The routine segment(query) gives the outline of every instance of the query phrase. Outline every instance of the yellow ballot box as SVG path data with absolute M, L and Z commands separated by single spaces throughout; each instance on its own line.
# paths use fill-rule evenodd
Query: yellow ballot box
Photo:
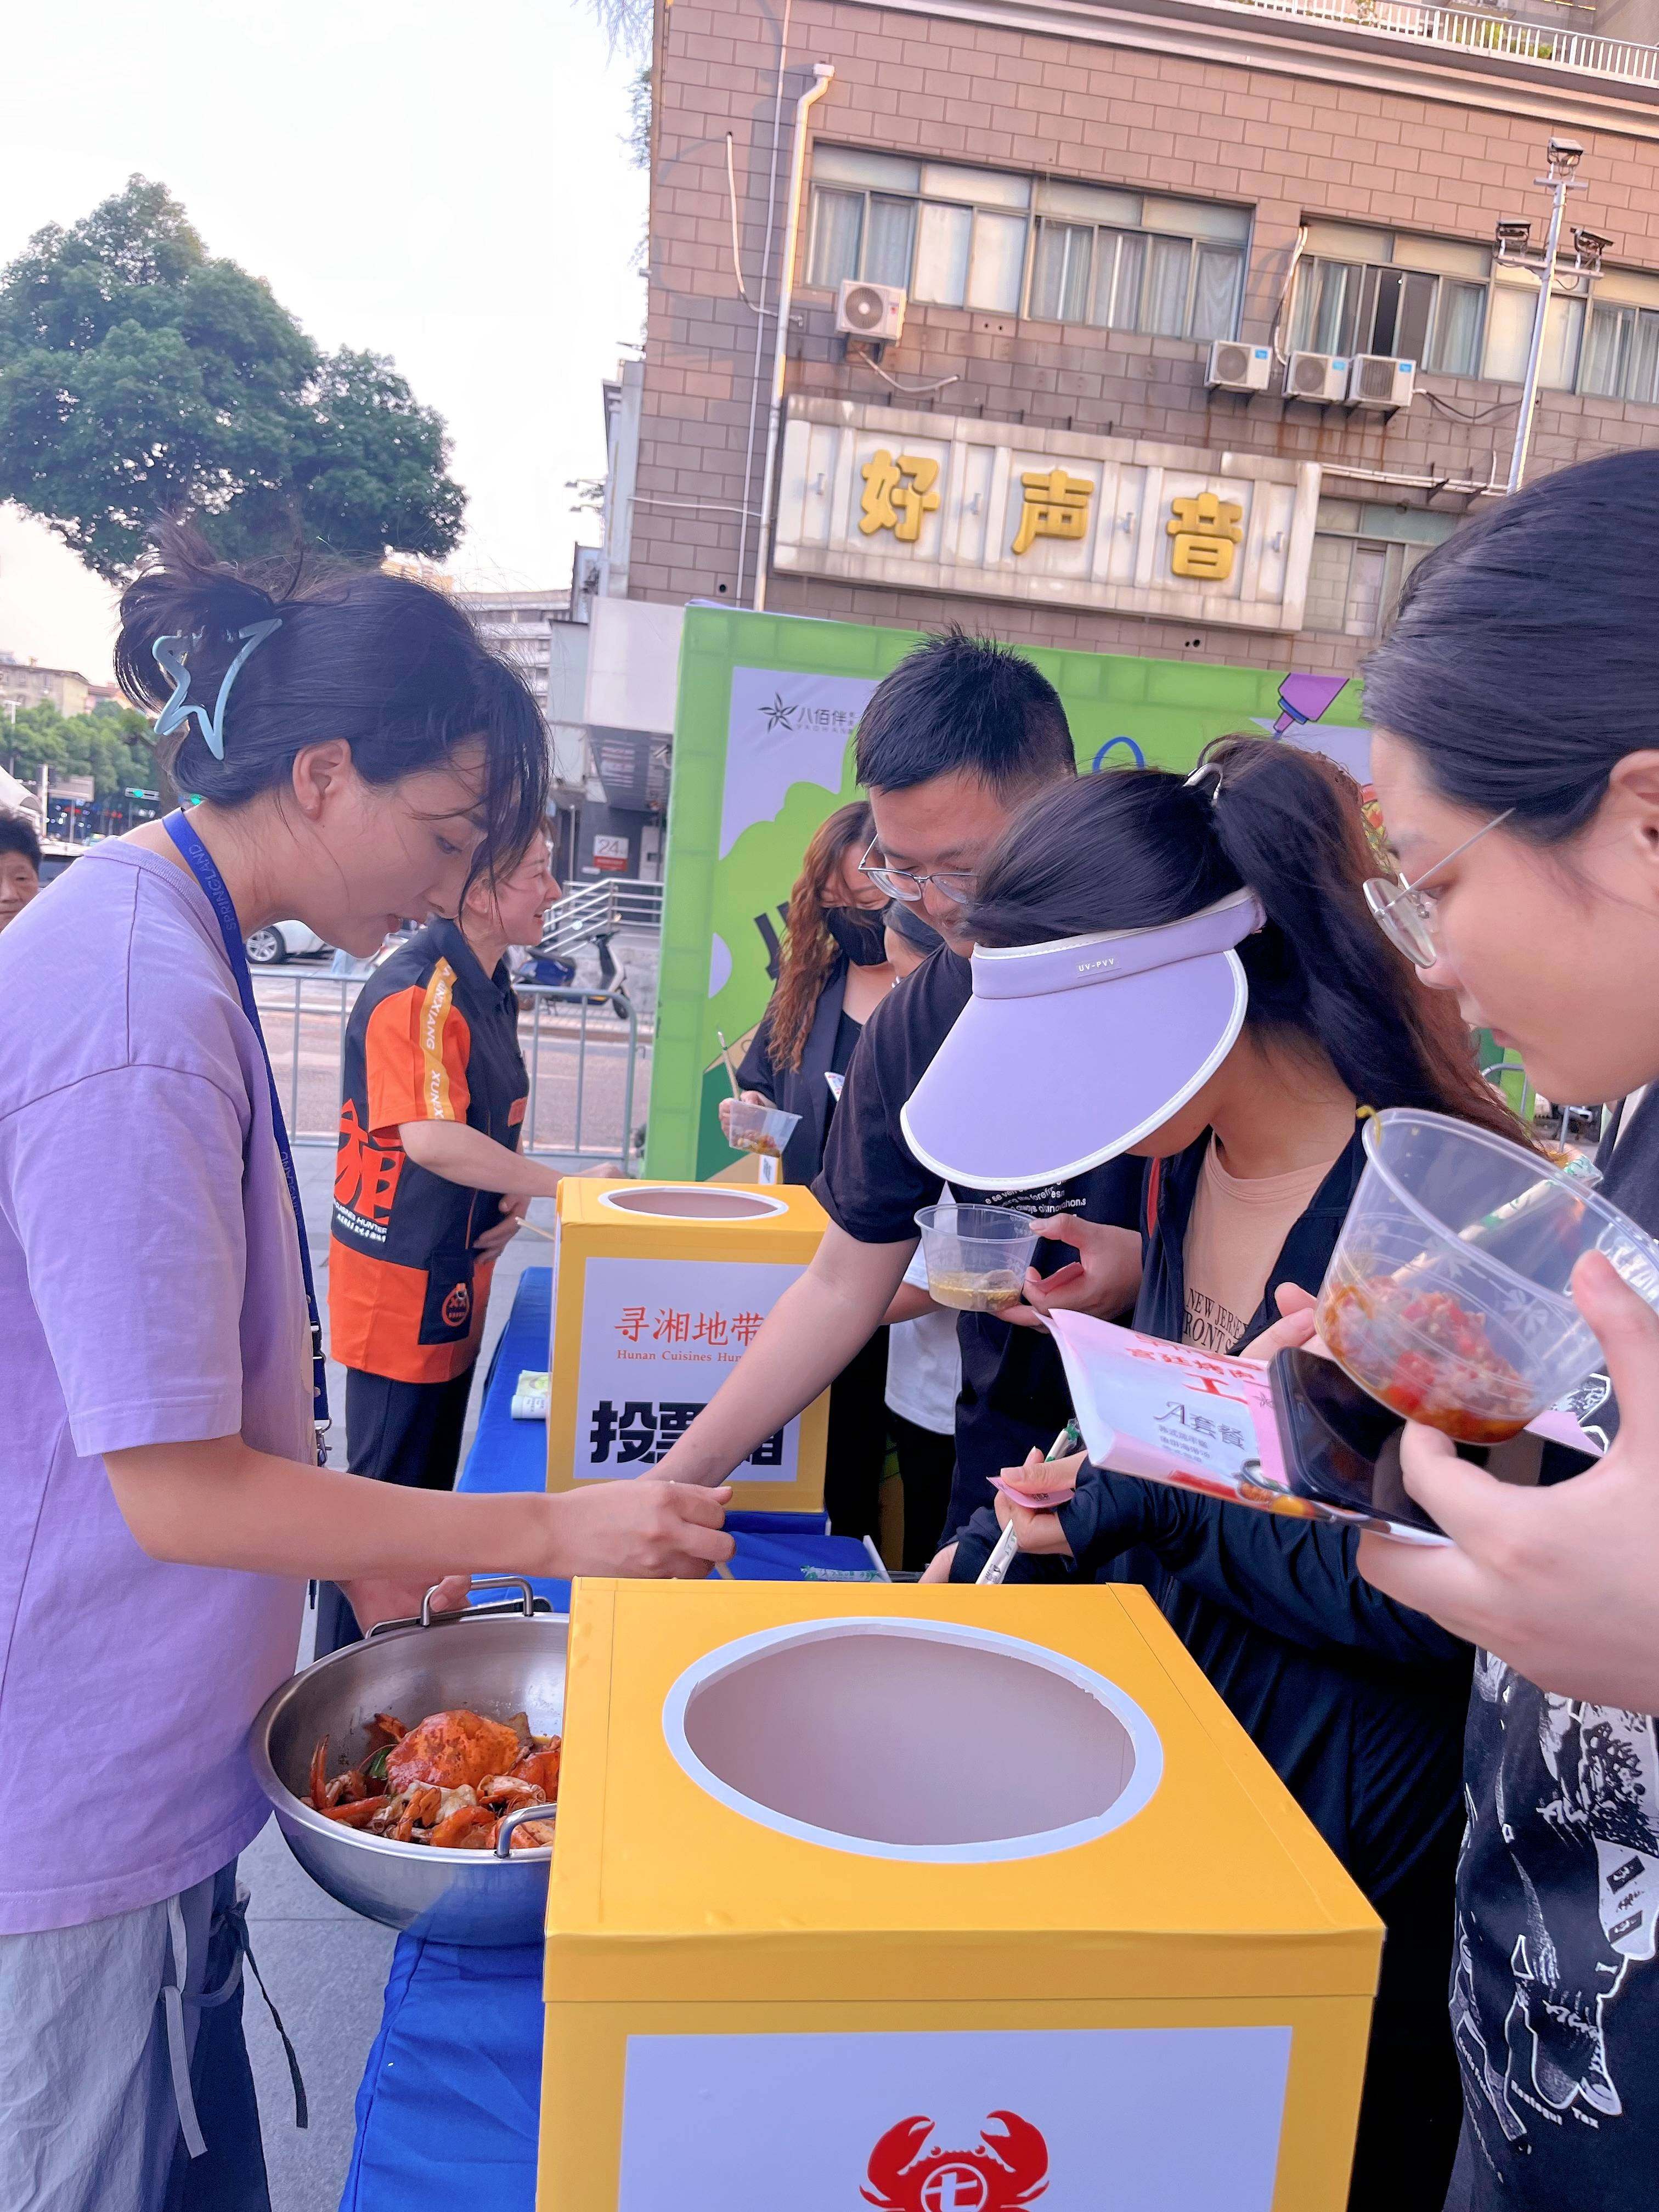
M 659 1460 L 730 1373 L 777 1300 L 815 1256 L 827 1217 L 805 1187 L 659 1183 L 568 1176 L 559 1185 L 548 1426 L 549 1488 L 564 1491 L 584 1480 L 638 1474 Z M 827 1421 L 827 1394 L 757 1448 L 732 1474 L 733 1504 L 747 1510 L 821 1510 Z
M 1008 2212 L 1040 2203 L 1042 2212 L 1339 2212 L 1345 2202 L 1382 1927 L 1140 1589 L 581 1582 L 573 1613 L 559 1823 L 549 1901 L 540 2212 Z

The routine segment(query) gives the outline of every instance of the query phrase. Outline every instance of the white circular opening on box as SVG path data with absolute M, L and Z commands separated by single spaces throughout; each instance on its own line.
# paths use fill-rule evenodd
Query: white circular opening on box
M 787 1212 L 787 1201 L 732 1186 L 689 1185 L 644 1185 L 634 1189 L 601 1194 L 599 1205 L 636 1216 L 698 1222 L 737 1222 L 773 1217 Z
M 1091 1669 L 1030 1642 L 955 1623 L 860 1616 L 769 1629 L 718 1648 L 694 1663 L 676 1681 L 664 1706 L 665 1736 L 678 1763 L 702 1790 L 746 1819 L 806 1842 L 862 1856 L 935 1863 L 975 1863 L 1036 1858 L 1094 1840 L 1133 1819 L 1149 1802 L 1162 1776 L 1162 1745 L 1147 1716 L 1117 1687 Z

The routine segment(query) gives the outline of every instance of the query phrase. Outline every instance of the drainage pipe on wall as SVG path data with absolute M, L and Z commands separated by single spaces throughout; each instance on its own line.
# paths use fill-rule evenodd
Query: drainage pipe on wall
M 749 392 L 738 554 L 734 576 L 735 590 L 739 604 L 744 599 L 749 530 L 753 515 L 753 457 L 759 416 L 764 356 L 764 321 L 769 312 L 764 304 L 766 285 L 772 265 L 776 214 L 776 182 L 781 144 L 781 120 L 793 0 L 785 0 L 780 28 L 766 193 L 766 225 L 757 291 L 760 303 L 756 310 L 754 355 Z
M 786 378 L 787 343 L 804 181 L 809 111 L 825 93 L 836 72 L 832 65 L 820 62 L 814 64 L 814 82 L 797 101 L 791 161 L 790 183 L 781 263 L 772 384 L 763 477 L 761 515 L 757 534 L 756 571 L 751 604 L 755 611 L 764 610 L 773 532 L 775 467 Z

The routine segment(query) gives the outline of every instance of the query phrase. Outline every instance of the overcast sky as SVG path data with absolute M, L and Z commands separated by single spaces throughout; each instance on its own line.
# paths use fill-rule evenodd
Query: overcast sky
M 268 10 L 228 0 L 57 0 L 9 12 L 6 36 L 7 114 L 0 138 L 0 262 L 9 261 L 45 223 L 72 224 L 138 172 L 167 184 L 214 252 L 261 275 L 318 343 L 390 353 L 421 400 L 441 410 L 453 439 L 453 471 L 469 493 L 467 537 L 452 565 L 468 584 L 532 588 L 567 581 L 574 540 L 598 541 L 595 518 L 571 514 L 567 479 L 603 473 L 601 381 L 642 328 L 644 286 L 631 261 L 644 222 L 645 182 L 623 147 L 633 64 L 607 50 L 580 0 L 495 0 L 488 10 L 433 0 L 291 0 Z M 40 526 L 0 507 L 0 647 L 108 679 L 112 594 Z

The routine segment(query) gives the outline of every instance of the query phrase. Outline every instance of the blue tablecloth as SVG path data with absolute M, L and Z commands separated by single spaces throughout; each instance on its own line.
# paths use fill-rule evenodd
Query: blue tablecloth
M 356 2100 L 356 2140 L 342 2200 L 342 2212 L 531 2212 L 534 2202 L 543 2026 L 540 1945 L 491 1950 L 447 1946 L 404 1936 L 397 1945 L 380 2029 Z
M 492 1950 L 457 1948 L 405 1936 L 398 1942 L 380 2028 L 357 2097 L 356 2145 L 342 2199 L 342 2212 L 409 2212 L 411 2207 L 454 2203 L 470 2212 L 533 2212 L 543 2030 L 541 1945 Z M 546 1432 L 543 1422 L 514 1420 L 509 1407 L 519 1372 L 544 1369 L 549 1357 L 551 1269 L 526 1269 L 486 1378 L 476 1437 L 457 1488 L 475 1492 L 538 1491 L 546 1484 Z M 822 1516 L 729 1513 L 738 1551 L 723 1574 L 732 1580 L 874 1579 L 872 1559 L 854 1540 L 830 1536 Z M 534 1585 L 561 1612 L 568 1610 L 569 1584 L 552 1580 Z

